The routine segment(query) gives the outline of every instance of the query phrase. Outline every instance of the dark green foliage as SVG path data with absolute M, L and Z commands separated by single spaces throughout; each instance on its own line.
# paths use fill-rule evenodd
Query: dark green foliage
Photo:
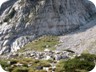
M 57 67 L 55 72 L 87 72 L 93 69 L 95 65 L 94 61 L 96 60 L 96 55 L 90 54 L 82 54 L 81 56 L 77 57 L 73 58 L 75 59 L 70 59 L 66 61 L 60 61 L 58 65 L 57 63 Z
M 65 66 L 65 71 L 68 72 L 73 71 L 71 72 L 76 72 L 76 70 L 84 70 L 89 71 L 93 69 L 95 65 L 94 62 L 90 62 L 86 60 L 81 59 L 83 60 L 81 60 L 76 58 L 69 60 L 66 62 L 64 68 Z
M 9 66 L 9 65 L 6 60 L 0 60 L 0 64 L 2 65 L 3 69 L 4 69 Z
M 17 62 L 18 61 L 14 59 L 10 61 L 10 65 L 16 64 Z
M 94 62 L 92 61 L 96 60 L 96 55 L 87 53 L 83 53 L 83 55 L 82 53 L 80 57 L 77 58 L 83 58 L 88 61 L 90 62 Z

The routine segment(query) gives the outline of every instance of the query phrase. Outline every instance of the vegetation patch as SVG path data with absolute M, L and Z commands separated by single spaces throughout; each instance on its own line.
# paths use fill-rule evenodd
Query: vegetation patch
M 56 71 L 54 72 L 87 72 L 93 69 L 95 65 L 94 60 L 96 60 L 96 55 L 90 54 L 82 54 L 81 56 L 77 57 L 73 58 L 75 59 L 70 59 L 66 61 L 62 60 L 58 63 L 56 67 Z
M 2 68 L 10 72 L 48 72 L 42 68 L 45 67 L 49 67 L 51 70 L 51 65 L 52 61 L 48 60 L 38 60 L 30 58 L 26 58 L 22 57 L 23 58 L 19 58 L 4 60 L 0 60 L 0 64 L 4 67 Z M 75 58 L 66 60 L 59 60 L 61 61 L 57 62 L 56 67 L 54 71 L 57 72 L 87 72 L 93 69 L 95 65 L 94 61 L 96 60 L 96 55 L 90 54 L 86 53 L 88 54 L 83 54 L 80 56 L 76 56 Z
M 5 60 L 1 60 L 0 63 L 3 67 L 3 69 L 6 69 L 7 67 L 7 71 L 12 72 L 46 72 L 46 71 L 42 69 L 40 70 L 37 69 L 37 67 L 50 67 L 51 66 L 49 61 L 45 60 L 38 60 L 30 58 L 25 58 L 19 59 L 21 58 L 17 59 L 19 58 L 15 59 L 11 59 Z
M 45 48 L 52 50 L 56 49 L 55 48 L 55 44 L 56 46 L 59 42 L 58 37 L 56 36 L 44 36 L 42 37 L 41 37 L 27 44 L 22 48 L 21 47 L 21 51 L 20 49 L 19 52 L 30 51 L 31 50 L 40 51 L 44 51 Z

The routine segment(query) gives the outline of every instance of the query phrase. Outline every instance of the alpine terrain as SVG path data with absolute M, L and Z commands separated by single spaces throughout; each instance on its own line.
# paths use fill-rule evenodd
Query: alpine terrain
M 2 4 L 2 5 L 0 9 L 0 54 L 5 53 L 13 52 L 16 51 L 21 48 L 26 44 L 40 36 L 45 35 L 62 35 L 68 33 L 72 31 L 76 31 L 78 29 L 82 26 L 86 25 L 92 21 L 93 19 L 94 14 L 95 16 L 96 11 L 95 7 L 92 2 L 91 2 L 87 0 L 53 0 L 10 0 Z M 68 45 L 70 40 L 71 43 L 70 38 L 68 38 L 68 39 L 68 43 L 66 42 Z M 93 22 L 94 24 L 96 23 L 94 22 Z M 78 41 L 77 39 L 76 41 Z M 85 38 L 86 40 L 86 37 Z
M 95 6 L 91 1 L 87 0 L 8 0 L 1 5 L 0 10 L 0 63 L 3 69 L 2 70 L 6 72 L 6 71 L 11 72 L 87 72 L 93 69 L 96 63 L 95 64 L 96 58 L 96 10 Z

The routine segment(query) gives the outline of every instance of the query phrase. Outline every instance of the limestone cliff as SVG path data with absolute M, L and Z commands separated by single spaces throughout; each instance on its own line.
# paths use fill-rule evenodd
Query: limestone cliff
M 88 23 L 91 19 L 92 15 L 94 15 L 96 11 L 95 8 L 95 7 L 90 1 L 86 0 L 9 0 L 1 6 L 0 13 L 0 54 L 5 53 L 16 51 L 22 47 L 26 44 L 31 41 L 37 37 L 38 37 L 42 35 L 49 35 L 47 34 L 56 35 L 61 35 L 68 32 L 78 29 L 79 29 L 79 27 Z

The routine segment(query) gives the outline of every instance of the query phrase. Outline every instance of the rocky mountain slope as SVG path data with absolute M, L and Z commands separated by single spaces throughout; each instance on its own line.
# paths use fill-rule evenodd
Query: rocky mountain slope
M 75 52 L 80 54 L 80 53 L 84 52 L 82 53 L 89 53 L 96 54 L 96 17 L 94 17 L 92 21 L 91 21 L 85 25 L 80 27 L 79 30 L 77 30 L 73 32 L 71 32 L 71 33 L 64 36 L 65 35 L 60 36 L 59 38 L 60 40 L 60 44 L 58 45 L 57 50 L 66 50 L 67 49 L 75 51 Z
M 52 35 L 61 35 L 80 28 L 80 26 L 86 25 L 86 24 L 92 20 L 92 16 L 96 13 L 95 7 L 90 1 L 86 0 L 9 0 L 1 6 L 0 13 L 0 54 L 5 53 L 13 52 L 16 51 L 21 48 L 26 44 L 31 41 L 40 36 L 45 35 L 51 34 Z

